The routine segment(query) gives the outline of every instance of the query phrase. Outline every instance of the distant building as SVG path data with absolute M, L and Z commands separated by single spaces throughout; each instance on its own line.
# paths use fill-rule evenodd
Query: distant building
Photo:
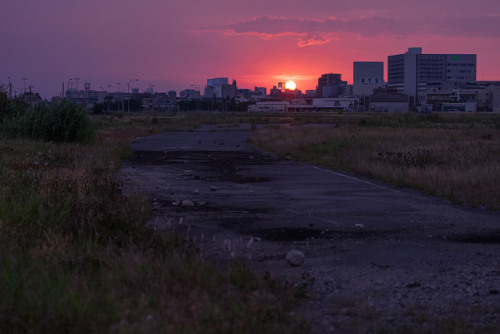
M 428 92 L 427 97 L 426 106 L 429 111 L 448 111 L 459 112 L 457 111 L 470 112 L 477 111 L 477 90 L 463 90 L 457 89 L 455 90 L 442 90 L 435 92 Z
M 272 89 L 270 89 L 270 96 L 273 97 L 280 97 L 282 90 L 278 88 L 275 86 L 274 85 Z
M 437 88 L 442 87 L 447 89 L 452 88 L 458 88 L 460 84 L 476 80 L 476 54 L 422 54 L 422 47 L 409 48 L 405 54 L 393 55 L 388 57 L 388 87 L 396 89 L 400 92 L 408 95 L 414 98 L 415 104 L 420 104 L 424 98 L 426 89 L 430 86 Z
M 392 112 L 407 112 L 412 110 L 411 105 L 413 101 L 407 94 L 403 94 L 399 92 L 395 89 L 383 88 L 377 88 L 373 90 L 373 94 L 369 96 L 365 96 L 364 101 L 364 105 L 365 111 Z
M 347 86 L 347 82 L 341 80 L 341 74 L 330 73 L 324 74 L 318 79 L 318 84 L 316 90 L 316 94 L 318 98 L 324 98 L 337 97 L 346 93 Z
M 264 87 L 254 87 L 254 95 L 257 96 L 266 96 L 267 92 L 267 89 Z
M 353 62 L 353 94 L 360 97 L 370 95 L 372 94 L 375 88 L 383 87 L 384 83 L 384 62 L 369 62 Z
M 272 101 L 258 102 L 254 105 L 248 106 L 248 111 L 253 112 L 311 112 L 324 111 L 328 112 L 337 111 L 353 111 L 358 110 L 359 100 L 358 98 L 321 98 L 305 99 L 299 98 L 297 99 L 292 99 L 290 101 Z
M 268 102 L 258 102 L 255 104 L 249 106 L 248 109 L 249 112 L 284 112 L 288 111 L 288 106 L 291 104 L 287 101 L 283 101 L 275 102 L 270 101 Z
M 180 98 L 187 100 L 201 99 L 201 96 L 200 91 L 191 89 L 187 89 L 180 91 Z
M 211 98 L 215 98 L 232 99 L 236 97 L 237 93 L 237 89 L 236 80 L 233 80 L 233 84 L 229 84 L 228 78 L 215 78 L 211 79 L 207 79 L 207 85 L 204 92 L 204 97 Z
M 171 101 L 175 101 L 177 97 L 177 92 L 172 90 L 170 91 L 168 91 L 168 96 Z

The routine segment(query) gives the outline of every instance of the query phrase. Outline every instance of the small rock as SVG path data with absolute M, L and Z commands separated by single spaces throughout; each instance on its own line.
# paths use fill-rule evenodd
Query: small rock
M 211 186 L 210 189 L 210 191 L 217 191 L 217 187 L 215 186 Z
M 356 230 L 363 230 L 365 229 L 365 225 L 363 224 L 355 224 L 354 226 Z
M 193 191 L 193 194 L 196 195 L 200 195 L 200 193 L 198 189 L 197 189 Z
M 300 266 L 304 263 L 305 259 L 305 256 L 301 251 L 297 250 L 292 250 L 288 252 L 286 256 L 286 260 L 290 266 Z
M 206 204 L 206 202 L 197 202 L 197 205 L 200 206 L 205 206 Z
M 182 206 L 185 207 L 192 207 L 194 206 L 194 202 L 193 202 L 189 200 L 183 200 L 182 202 Z
M 193 172 L 191 170 L 188 170 L 184 171 L 184 176 L 192 176 Z
M 178 206 L 180 204 L 179 200 L 176 200 L 171 203 L 173 206 Z

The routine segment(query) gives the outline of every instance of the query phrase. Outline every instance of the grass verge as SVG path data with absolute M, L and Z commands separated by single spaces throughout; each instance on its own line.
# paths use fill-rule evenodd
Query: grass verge
M 364 118 L 357 122 L 343 123 L 326 127 L 308 125 L 287 127 L 273 125 L 259 129 L 252 135 L 252 141 L 257 145 L 267 150 L 275 152 L 284 157 L 289 156 L 301 161 L 381 179 L 403 187 L 410 187 L 443 197 L 464 205 L 473 206 L 482 206 L 494 209 L 500 209 L 500 189 L 495 185 L 500 184 L 500 131 L 492 117 L 497 115 L 467 115 L 463 118 L 458 115 L 445 115 L 430 122 L 424 119 L 407 123 L 401 123 L 402 116 L 396 115 L 394 119 Z

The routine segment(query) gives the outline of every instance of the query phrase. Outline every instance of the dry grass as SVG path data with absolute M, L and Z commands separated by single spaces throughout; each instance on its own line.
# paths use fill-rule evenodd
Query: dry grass
M 135 138 L 169 128 L 199 125 L 199 121 L 184 117 L 176 124 L 175 116 L 154 119 L 147 116 L 138 119 L 102 117 L 95 120 L 99 128 L 94 145 L 60 144 L 2 138 L 0 142 L 0 332 L 11 333 L 42 332 L 120 332 L 143 333 L 157 332 L 180 333 L 252 333 L 256 332 L 297 333 L 307 331 L 304 320 L 286 315 L 296 304 L 296 290 L 256 275 L 236 263 L 228 268 L 216 270 L 201 257 L 189 243 L 173 235 L 156 233 L 145 226 L 151 210 L 145 199 L 138 197 L 127 198 L 121 195 L 120 185 L 115 176 L 120 167 L 120 159 L 130 153 L 126 145 Z
M 452 200 L 458 203 L 473 206 L 484 206 L 496 209 L 500 208 L 500 190 L 496 185 L 500 184 L 500 130 L 481 126 L 469 128 L 458 127 L 448 128 L 436 127 L 420 128 L 398 127 L 366 127 L 350 125 L 335 127 L 322 127 L 312 126 L 286 127 L 272 126 L 261 129 L 252 136 L 253 142 L 266 149 L 307 162 L 318 164 L 331 168 L 349 171 L 391 182 L 398 185 L 423 190 Z

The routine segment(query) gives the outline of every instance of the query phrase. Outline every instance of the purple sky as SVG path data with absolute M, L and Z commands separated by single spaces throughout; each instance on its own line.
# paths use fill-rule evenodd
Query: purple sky
M 1 0 L 0 8 L 0 83 L 7 84 L 9 75 L 15 87 L 23 88 L 23 78 L 45 97 L 60 95 L 62 82 L 79 76 L 79 88 L 89 81 L 93 89 L 108 88 L 116 89 L 119 81 L 121 91 L 126 91 L 126 83 L 133 79 L 140 79 L 130 85 L 143 91 L 151 82 L 156 91 L 181 90 L 196 85 L 203 87 L 209 77 L 227 77 L 236 79 L 240 88 L 271 87 L 279 81 L 294 80 L 300 90 L 314 89 L 319 75 L 331 72 L 342 73 L 344 79 L 352 82 L 352 61 L 387 61 L 387 55 L 403 53 L 410 47 L 423 47 L 424 53 L 476 53 L 478 61 L 478 80 L 500 80 L 500 0 L 422 0 L 418 1 L 388 0 L 251 0 L 185 0 L 181 1 L 149 0 Z

